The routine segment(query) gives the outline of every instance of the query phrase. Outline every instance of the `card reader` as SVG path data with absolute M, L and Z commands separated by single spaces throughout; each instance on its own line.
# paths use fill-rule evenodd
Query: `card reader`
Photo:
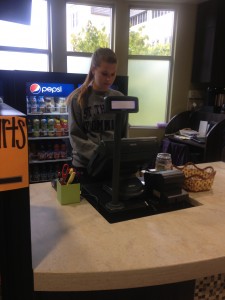
M 156 197 L 161 201 L 172 204 L 172 203 L 176 203 L 186 201 L 188 198 L 188 193 L 182 189 L 183 184 L 185 178 L 183 172 L 179 170 L 168 170 L 162 171 L 150 170 L 144 173 L 145 188 L 147 192 Z

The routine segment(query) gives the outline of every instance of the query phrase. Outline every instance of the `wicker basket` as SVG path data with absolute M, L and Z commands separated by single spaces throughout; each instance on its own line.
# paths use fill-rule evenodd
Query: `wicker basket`
M 184 182 L 183 187 L 185 190 L 193 192 L 206 191 L 210 190 L 212 186 L 216 172 L 211 166 L 208 166 L 204 168 L 200 168 L 194 164 L 190 162 L 188 162 L 183 167 L 173 166 L 177 169 L 183 171 L 185 178 Z

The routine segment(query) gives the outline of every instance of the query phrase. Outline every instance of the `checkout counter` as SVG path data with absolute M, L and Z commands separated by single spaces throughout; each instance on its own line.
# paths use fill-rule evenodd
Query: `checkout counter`
M 206 299 L 211 299 L 210 295 L 216 299 L 216 292 L 221 297 L 225 297 L 225 292 L 223 288 L 223 281 L 225 270 L 225 200 L 224 196 L 225 162 L 214 162 L 209 164 L 217 171 L 211 191 L 188 194 L 193 205 L 189 208 L 157 214 L 110 224 L 89 202 L 84 199 L 79 203 L 67 205 L 61 205 L 57 200 L 55 191 L 48 182 L 30 185 L 32 254 L 34 277 L 34 289 L 36 299 L 94 299 L 101 299 L 145 299 L 176 300 L 201 299 L 200 297 L 204 292 Z M 214 281 L 215 290 L 207 291 L 207 284 L 203 288 L 204 280 Z M 200 166 L 208 166 L 209 162 Z
M 9 106 L 4 103 L 0 103 L 0 164 L 1 168 L 0 177 L 0 288 L 0 299 L 4 300 L 19 299 L 32 299 L 33 295 L 33 276 L 31 252 L 30 213 L 29 181 L 28 166 L 28 144 L 27 135 L 26 116 L 22 113 Z

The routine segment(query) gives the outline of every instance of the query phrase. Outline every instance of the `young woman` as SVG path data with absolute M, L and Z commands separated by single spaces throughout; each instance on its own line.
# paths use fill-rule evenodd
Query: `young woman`
M 117 58 L 114 52 L 108 48 L 98 48 L 93 54 L 89 72 L 83 84 L 69 95 L 67 101 L 69 117 L 68 118 L 70 141 L 72 147 L 73 159 L 72 163 L 74 167 L 85 173 L 89 161 L 95 150 L 98 146 L 101 140 L 112 139 L 113 137 L 114 128 L 116 125 L 114 122 L 115 116 L 112 114 L 106 114 L 104 111 L 104 97 L 111 96 L 124 95 L 120 92 L 110 88 L 114 81 L 116 76 L 117 66 Z M 121 135 L 122 137 L 126 137 L 127 133 L 127 114 L 124 117 Z

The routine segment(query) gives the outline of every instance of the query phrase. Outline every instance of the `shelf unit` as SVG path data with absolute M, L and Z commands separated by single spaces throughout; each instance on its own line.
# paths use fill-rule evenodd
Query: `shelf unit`
M 33 113 L 27 113 L 28 123 L 28 132 L 29 154 L 29 165 L 30 183 L 34 183 L 50 181 L 56 179 L 60 170 L 61 170 L 64 163 L 70 163 L 72 160 L 71 151 L 71 147 L 69 142 L 68 129 L 68 112 L 62 113 L 58 112 L 46 113 L 42 113 L 37 112 Z M 58 126 L 55 126 L 57 122 Z
M 212 86 L 223 87 L 224 85 L 224 74 L 225 62 L 224 57 L 225 45 L 225 41 L 224 37 L 225 33 L 225 23 L 224 19 L 225 7 L 225 0 L 211 0 L 207 1 L 202 1 L 198 6 L 195 41 L 195 44 L 193 58 L 192 83 L 203 83 L 208 84 Z
M 225 114 L 221 114 L 213 113 L 206 111 L 203 109 L 198 111 L 185 111 L 178 114 L 171 119 L 167 125 L 165 129 L 165 138 L 162 142 L 167 142 L 164 140 L 169 140 L 176 143 L 175 148 L 175 152 L 171 151 L 172 157 L 174 156 L 179 161 L 176 165 L 181 165 L 185 163 L 182 159 L 182 155 L 179 155 L 178 148 L 177 150 L 179 144 L 186 145 L 189 149 L 191 158 L 193 163 L 201 163 L 219 161 L 222 159 L 222 154 L 224 150 L 225 140 L 224 134 L 225 130 Z M 177 132 L 181 129 L 186 128 L 191 128 L 194 130 L 198 131 L 200 121 L 206 121 L 212 126 L 210 130 L 206 133 L 206 140 L 204 144 L 198 143 L 194 141 L 190 140 L 182 140 L 175 137 Z M 184 148 L 179 150 L 184 153 Z

